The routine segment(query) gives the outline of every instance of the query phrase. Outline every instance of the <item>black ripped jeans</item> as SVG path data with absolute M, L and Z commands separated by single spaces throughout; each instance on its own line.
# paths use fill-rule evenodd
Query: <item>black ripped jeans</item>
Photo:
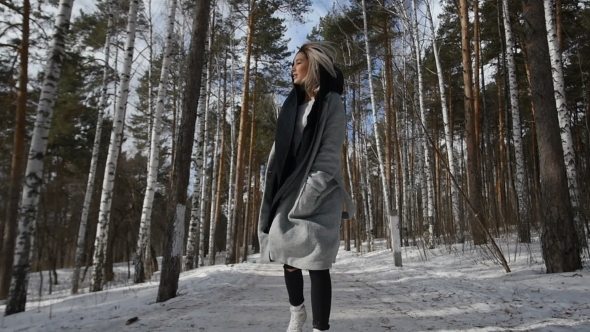
M 309 270 L 311 282 L 311 297 L 313 320 L 313 328 L 323 331 L 329 329 L 329 320 L 331 308 L 331 299 L 332 295 L 331 280 L 329 270 Z M 292 306 L 299 306 L 304 302 L 303 289 L 303 278 L 301 270 L 284 264 L 284 272 L 285 282 L 289 297 L 289 301 Z M 286 269 L 297 269 L 291 273 Z

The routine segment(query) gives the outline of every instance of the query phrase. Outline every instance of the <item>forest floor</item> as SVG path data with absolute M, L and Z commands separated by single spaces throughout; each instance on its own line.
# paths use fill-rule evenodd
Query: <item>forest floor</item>
M 330 331 L 590 331 L 590 275 L 587 268 L 572 273 L 545 274 L 538 239 L 529 246 L 518 245 L 513 241 L 499 241 L 512 271 L 508 273 L 492 259 L 487 250 L 469 245 L 445 246 L 432 250 L 415 247 L 403 247 L 403 268 L 394 267 L 392 252 L 384 248 L 384 241 L 377 241 L 378 251 L 362 254 L 341 250 L 331 272 L 333 284 L 333 302 Z M 277 264 L 258 264 L 259 255 L 251 255 L 248 262 L 244 264 L 207 266 L 181 273 L 178 296 L 164 303 L 155 303 L 158 288 L 157 277 L 149 283 L 134 285 L 127 277 L 134 269 L 126 264 L 117 264 L 115 282 L 102 292 L 88 293 L 87 287 L 77 296 L 69 296 L 71 270 L 57 270 L 60 283 L 49 296 L 38 297 L 38 289 L 42 284 L 38 274 L 32 274 L 29 286 L 29 301 L 26 312 L 0 318 L 0 330 L 5 331 L 224 331 L 264 332 L 285 331 L 289 318 L 289 306 L 284 285 L 282 266 Z M 312 331 L 309 279 L 304 271 L 308 318 L 304 331 Z M 135 316 L 139 319 L 127 326 L 126 321 Z M 4 312 L 5 306 L 0 304 L 0 311 Z

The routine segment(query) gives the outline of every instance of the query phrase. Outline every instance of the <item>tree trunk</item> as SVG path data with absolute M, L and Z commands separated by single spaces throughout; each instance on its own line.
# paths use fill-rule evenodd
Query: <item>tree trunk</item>
M 413 16 L 413 20 L 412 24 L 414 37 L 414 48 L 416 59 L 416 63 L 418 87 L 418 104 L 420 113 L 420 117 L 422 125 L 422 142 L 424 157 L 424 171 L 426 186 L 427 201 L 426 204 L 426 216 L 429 227 L 429 231 L 430 239 L 432 240 L 434 236 L 434 201 L 433 182 L 432 177 L 433 173 L 433 169 L 429 151 L 427 135 L 427 121 L 424 103 L 424 90 L 422 72 L 420 45 L 419 38 L 418 19 L 415 0 L 412 1 Z M 429 246 L 433 247 L 433 243 Z
M 235 184 L 233 182 L 234 177 L 235 143 L 236 136 L 235 129 L 235 120 L 234 116 L 236 111 L 235 106 L 235 92 L 234 88 L 235 76 L 235 60 L 234 55 L 235 48 L 233 38 L 230 38 L 230 45 L 232 61 L 230 72 L 230 91 L 231 101 L 230 112 L 231 116 L 230 125 L 230 154 L 229 163 L 230 169 L 228 181 L 228 191 L 227 214 L 226 244 L 226 256 L 225 263 L 228 264 L 230 263 L 228 256 L 232 242 L 232 224 L 234 208 L 233 210 L 233 197 Z
M 445 88 L 444 76 L 442 71 L 442 67 L 440 61 L 438 46 L 436 41 L 433 36 L 432 46 L 436 64 L 439 90 L 441 101 L 441 106 L 443 118 L 444 130 L 444 136 L 447 153 L 447 170 L 451 176 L 451 178 L 457 178 L 457 174 L 454 163 L 453 140 L 450 122 L 449 110 L 447 106 L 447 98 Z M 456 232 L 457 242 L 462 243 L 464 242 L 464 234 L 461 225 L 461 216 L 459 204 L 460 203 L 459 190 L 456 183 L 451 180 L 450 183 L 451 196 L 452 214 Z M 427 10 L 427 19 L 428 19 L 432 35 L 436 37 L 436 33 L 433 23 L 431 9 L 428 1 L 426 2 Z
M 72 285 L 71 294 L 78 294 L 80 269 L 84 263 L 84 251 L 86 243 L 86 231 L 89 211 L 94 190 L 100 147 L 100 143 L 102 135 L 102 129 L 104 112 L 108 106 L 108 79 L 111 39 L 113 32 L 113 23 L 114 17 L 112 9 L 108 10 L 108 20 L 106 38 L 104 50 L 105 50 L 105 63 L 103 71 L 103 78 L 99 108 L 90 167 L 88 178 L 87 187 L 83 204 L 80 225 L 78 231 L 77 245 L 75 261 L 75 266 L 72 278 Z
M 573 209 L 575 222 L 578 232 L 580 232 L 581 239 L 585 240 L 584 232 L 585 228 L 580 213 L 580 196 L 575 153 L 571 131 L 570 114 L 567 105 L 562 58 L 558 39 L 552 0 L 544 0 L 545 14 L 545 21 L 547 32 L 547 38 L 549 53 L 551 61 L 554 94 L 559 122 L 561 141 L 565 163 L 570 198 Z
M 224 86 L 223 93 L 224 95 L 222 107 L 223 109 L 221 119 L 221 139 L 219 157 L 219 166 L 217 178 L 217 182 L 215 198 L 215 208 L 212 219 L 216 226 L 219 219 L 221 214 L 221 202 L 222 190 L 224 175 L 225 152 L 226 122 L 226 99 L 225 95 L 226 87 L 226 81 L 224 77 Z M 210 265 L 215 264 L 215 250 L 211 251 L 210 249 Z
M 474 34 L 473 32 L 474 38 L 473 42 L 474 48 L 474 69 L 475 67 L 474 76 L 473 103 L 474 117 L 476 142 L 479 152 L 482 147 L 481 140 L 481 115 L 480 92 L 480 78 L 479 74 L 480 60 L 480 30 L 479 26 L 480 22 L 479 15 L 479 0 L 473 0 L 474 22 L 473 26 Z M 478 160 L 480 163 L 478 167 L 483 167 L 483 163 L 480 161 L 481 157 L 478 153 Z
M 347 154 L 348 146 L 348 142 L 345 142 L 342 151 L 343 168 L 344 180 L 347 186 L 347 191 L 351 193 L 351 198 L 354 203 L 355 199 L 355 194 L 352 189 L 351 177 L 350 172 L 350 164 L 349 166 L 350 161 Z M 351 250 L 350 244 L 351 234 L 351 229 L 350 225 L 351 223 L 351 219 L 347 219 L 342 222 L 344 222 L 343 227 L 344 248 L 347 252 Z
M 14 261 L 12 271 L 12 276 L 6 308 L 5 315 L 11 315 L 25 310 L 31 253 L 34 245 L 34 237 L 35 221 L 43 176 L 43 166 L 44 156 L 46 152 L 48 135 L 52 120 L 57 84 L 60 76 L 62 62 L 65 52 L 65 38 L 69 29 L 73 0 L 61 0 L 58 7 L 52 40 L 50 46 L 47 62 L 44 73 L 44 78 L 35 121 L 24 179 L 20 209 L 18 216 L 18 232 L 14 254 Z
M 206 115 L 209 101 L 208 94 L 210 88 L 211 50 L 212 45 L 211 40 L 212 34 L 209 33 L 206 51 L 204 82 L 202 82 L 199 92 L 201 102 L 198 110 L 196 123 L 197 133 L 195 140 L 195 168 L 191 214 L 190 218 L 188 239 L 186 253 L 185 270 L 189 270 L 204 264 L 202 243 L 204 243 L 204 216 L 207 203 L 203 199 L 207 185 L 206 176 L 206 133 L 207 129 L 206 124 Z
M 195 6 L 193 32 L 188 57 L 188 64 L 186 74 L 186 84 L 181 129 L 170 177 L 170 195 L 167 206 L 167 218 L 166 237 L 163 255 L 163 260 L 160 283 L 156 302 L 163 302 L 175 297 L 178 289 L 178 282 L 182 261 L 182 247 L 184 236 L 184 219 L 185 205 L 190 172 L 191 153 L 193 146 L 196 119 L 199 100 L 203 66 L 205 61 L 203 51 L 207 37 L 211 0 L 203 0 L 197 2 Z
M 363 144 L 365 153 L 359 153 L 361 160 L 364 164 L 365 170 L 360 172 L 360 178 L 362 189 L 362 195 L 363 201 L 366 206 L 365 217 L 365 241 L 367 244 L 367 248 L 368 252 L 373 251 L 373 242 L 374 227 L 375 223 L 374 221 L 375 215 L 373 212 L 373 204 L 374 200 L 373 196 L 373 192 L 370 181 L 368 178 L 371 174 L 367 155 L 368 150 L 366 141 L 367 140 L 363 139 Z
M 562 146 L 558 137 L 553 134 L 560 131 L 556 105 L 551 78 L 552 67 L 548 56 L 549 50 L 547 42 L 547 34 L 543 4 L 537 0 L 523 0 L 523 13 L 525 33 L 524 37 L 526 48 L 536 52 L 527 52 L 527 59 L 531 70 L 531 97 L 535 110 L 534 116 L 537 129 L 537 137 L 541 169 L 540 168 L 541 188 L 541 204 L 542 210 L 541 245 L 546 267 L 548 273 L 570 272 L 581 268 L 580 248 L 568 193 L 568 180 L 564 163 Z
M 208 256 L 209 258 L 209 265 L 215 265 L 215 234 L 217 222 L 217 201 L 216 196 L 220 193 L 217 188 L 222 185 L 221 184 L 218 179 L 222 174 L 216 170 L 222 168 L 218 162 L 223 161 L 220 152 L 220 144 L 221 120 L 225 123 L 224 117 L 221 117 L 221 110 L 225 105 L 221 106 L 222 101 L 220 100 L 221 92 L 221 84 L 218 84 L 217 102 L 216 109 L 217 110 L 213 154 L 213 162 L 211 174 L 212 179 L 211 198 L 210 223 Z M 217 72 L 221 80 L 220 68 L 217 64 Z
M 207 78 L 206 76 L 199 89 L 200 103 L 197 113 L 196 126 L 197 134 L 194 140 L 195 146 L 195 169 L 191 208 L 185 263 L 185 270 L 190 270 L 198 266 L 199 256 L 198 252 L 200 244 L 200 223 L 203 222 L 200 217 L 202 186 L 202 170 L 204 166 L 203 143 L 203 135 L 204 127 L 203 116 L 205 111 L 207 99 L 206 92 L 206 84 Z M 209 66 L 209 57 L 205 56 L 206 60 L 204 66 Z M 208 46 L 205 54 L 209 54 L 210 49 Z
M 243 194 L 246 142 L 246 127 L 248 118 L 249 102 L 250 61 L 251 57 L 252 41 L 254 30 L 256 0 L 250 0 L 250 12 L 248 22 L 244 76 L 243 80 L 244 84 L 240 117 L 240 125 L 238 135 L 237 153 L 234 196 L 234 207 L 232 215 L 232 220 L 231 241 L 234 245 L 230 245 L 227 255 L 227 262 L 238 263 L 238 254 L 235 249 L 235 242 L 237 242 L 237 225 L 239 225 L 242 219 Z
M 14 260 L 15 242 L 17 233 L 18 221 L 18 202 L 23 176 L 22 170 L 24 162 L 24 154 L 26 131 L 26 117 L 28 74 L 29 43 L 30 25 L 30 0 L 24 0 L 22 9 L 22 37 L 19 49 L 20 62 L 19 69 L 19 86 L 17 98 L 17 104 L 10 177 L 5 224 L 4 229 L 0 227 L 0 234 L 3 238 L 0 255 L 0 300 L 6 299 L 9 293 Z M 2 229 L 5 233 L 1 233 Z
M 205 256 L 205 234 L 207 223 L 206 213 L 209 199 L 207 194 L 209 190 L 208 169 L 208 160 L 209 136 L 209 107 L 211 87 L 213 58 L 211 53 L 213 41 L 213 30 L 214 22 L 212 22 L 211 32 L 209 41 L 208 54 L 209 55 L 208 60 L 206 80 L 205 86 L 204 115 L 202 123 L 202 133 L 198 136 L 202 137 L 202 167 L 196 171 L 201 173 L 201 187 L 198 189 L 201 190 L 199 206 L 200 209 L 199 214 L 199 238 L 198 253 L 199 261 L 196 266 L 204 266 Z
M 116 106 L 116 110 L 113 119 L 113 127 L 111 135 L 103 183 L 99 216 L 99 220 L 95 242 L 95 246 L 92 276 L 90 290 L 92 292 L 101 291 L 105 281 L 104 269 L 106 258 L 106 247 L 108 240 L 108 230 L 109 226 L 114 184 L 117 164 L 122 142 L 127 100 L 128 95 L 135 40 L 137 14 L 139 5 L 139 0 L 133 0 L 130 4 L 127 31 L 127 39 L 125 47 L 126 55 L 124 61 L 121 86 Z
M 251 217 L 252 213 L 252 209 L 250 208 L 251 194 L 252 191 L 251 184 L 253 172 L 252 171 L 254 159 L 254 151 L 256 127 L 255 124 L 256 114 L 257 104 L 256 106 L 257 98 L 257 78 L 258 60 L 256 59 L 254 67 L 254 84 L 253 101 L 252 114 L 250 120 L 251 127 L 250 128 L 250 141 L 249 146 L 248 169 L 248 176 L 246 190 L 247 188 L 246 211 L 246 217 L 244 220 L 243 245 L 243 253 L 242 260 L 243 262 L 247 261 L 248 247 L 247 241 L 248 237 L 248 224 L 251 219 L 253 224 L 255 222 Z
M 383 147 L 378 132 L 377 117 L 377 113 L 375 97 L 372 80 L 372 68 L 370 50 L 369 45 L 368 26 L 365 0 L 362 0 L 364 31 L 367 67 L 367 70 L 369 74 L 369 84 L 371 101 L 373 118 L 373 131 L 375 136 L 378 155 L 378 160 L 381 182 L 383 193 L 383 198 L 385 202 L 386 216 L 388 217 L 394 250 L 394 264 L 398 267 L 402 266 L 401 248 L 398 219 L 394 218 L 392 209 L 391 208 L 390 189 L 387 183 L 383 155 Z
M 174 28 L 177 0 L 172 0 L 168 17 L 167 34 L 163 53 L 164 55 L 158 89 L 157 102 L 153 122 L 151 137 L 148 173 L 146 189 L 142 210 L 138 240 L 134 265 L 135 267 L 134 282 L 139 283 L 151 278 L 151 268 L 146 271 L 145 266 L 151 262 L 150 248 L 151 218 L 153 201 L 157 182 L 157 176 L 159 163 L 161 124 L 161 116 L 164 108 L 168 83 L 169 69 L 171 61 L 172 46 L 174 33 Z
M 508 0 L 503 0 L 502 6 L 503 20 L 506 42 L 506 55 L 508 76 L 510 103 L 512 118 L 512 136 L 515 152 L 515 168 L 516 178 L 514 183 L 517 195 L 516 204 L 518 208 L 519 224 L 519 229 L 518 231 L 520 242 L 530 243 L 529 214 L 529 194 L 527 188 L 522 137 L 522 132 L 520 122 L 520 118 L 519 101 L 517 88 L 516 71 L 514 56 L 514 43 L 508 5 Z
M 467 172 L 468 196 L 471 203 L 479 217 L 484 221 L 484 216 L 482 213 L 482 204 L 481 192 L 482 188 L 478 157 L 478 153 L 479 147 L 477 143 L 476 120 L 473 109 L 473 90 L 472 77 L 470 36 L 469 25 L 469 10 L 467 0 L 460 0 L 461 32 L 464 91 L 465 127 L 465 134 L 467 153 Z M 485 234 L 476 221 L 476 216 L 472 214 L 470 220 L 474 243 L 479 245 L 486 242 Z M 483 225 L 485 228 L 485 221 Z

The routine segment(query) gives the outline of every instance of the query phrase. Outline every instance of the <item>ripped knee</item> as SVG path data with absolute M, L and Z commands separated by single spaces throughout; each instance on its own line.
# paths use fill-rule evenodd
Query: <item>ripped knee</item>
M 300 270 L 300 269 L 290 266 L 286 264 L 283 266 L 286 271 L 290 273 L 295 272 L 299 270 Z

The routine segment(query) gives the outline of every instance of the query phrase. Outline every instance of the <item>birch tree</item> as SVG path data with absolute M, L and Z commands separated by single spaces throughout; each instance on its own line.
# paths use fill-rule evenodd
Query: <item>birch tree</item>
M 418 104 L 420 111 L 420 116 L 422 124 L 422 135 L 421 144 L 423 145 L 424 161 L 424 180 L 426 184 L 425 188 L 426 198 L 426 214 L 429 226 L 429 238 L 432 242 L 434 238 L 434 192 L 432 183 L 432 167 L 427 138 L 428 133 L 426 132 L 427 124 L 424 102 L 424 86 L 423 82 L 420 45 L 418 23 L 418 19 L 416 5 L 416 0 L 411 0 L 413 20 L 411 24 L 414 37 L 414 46 L 417 75 L 418 91 Z
M 189 226 L 189 230 L 186 254 L 185 270 L 189 270 L 194 268 L 203 263 L 201 258 L 201 238 L 203 218 L 200 209 L 204 209 L 206 205 L 202 200 L 203 196 L 203 175 L 202 171 L 206 166 L 206 149 L 203 149 L 204 139 L 205 124 L 203 119 L 208 107 L 207 103 L 208 75 L 206 75 L 200 90 L 200 103 L 197 116 L 196 125 L 197 134 L 195 138 L 195 169 L 191 212 Z M 207 66 L 209 66 L 209 59 L 206 59 L 205 70 L 208 72 Z M 210 53 L 210 48 L 208 45 L 206 55 Z
M 399 219 L 394 216 L 391 208 L 390 189 L 387 184 L 383 156 L 383 149 L 380 138 L 378 134 L 377 115 L 375 96 L 372 80 L 372 67 L 369 43 L 367 16 L 365 0 L 362 0 L 362 6 L 364 29 L 364 35 L 366 52 L 366 56 L 370 94 L 373 119 L 373 132 L 375 136 L 380 176 L 382 184 L 383 196 L 385 203 L 386 215 L 388 218 L 390 225 L 390 230 L 393 244 L 394 262 L 395 266 L 402 266 L 401 246 L 400 239 Z
M 134 283 L 139 283 L 143 282 L 147 279 L 151 278 L 151 268 L 148 272 L 145 268 L 146 263 L 151 261 L 150 248 L 150 237 L 152 208 L 157 181 L 157 175 L 159 164 L 159 154 L 160 150 L 159 145 L 162 122 L 162 113 L 166 100 L 166 96 L 171 58 L 175 19 L 176 15 L 177 0 L 172 0 L 171 3 L 168 17 L 166 39 L 164 47 L 164 54 L 159 82 L 156 108 L 153 117 L 153 122 L 151 130 L 151 137 L 148 173 L 146 190 L 143 205 L 136 253 L 134 265 L 135 265 Z
M 37 212 L 43 176 L 43 164 L 47 146 L 47 141 L 53 115 L 53 108 L 55 100 L 57 83 L 60 77 L 62 62 L 65 52 L 65 40 L 70 24 L 73 0 L 60 0 L 53 33 L 44 74 L 41 94 L 37 106 L 36 116 L 26 168 L 18 219 L 18 232 L 15 249 L 12 276 L 8 299 L 6 303 L 5 316 L 25 311 L 28 282 L 28 275 L 31 265 L 31 260 L 34 243 L 35 220 Z
M 436 39 L 436 32 L 434 27 L 430 5 L 429 1 L 426 1 L 427 16 L 432 36 L 432 44 L 437 72 L 438 83 L 443 120 L 444 132 L 444 137 L 447 153 L 447 168 L 450 173 L 452 178 L 457 179 L 457 174 L 454 162 L 453 138 L 450 124 L 450 120 L 444 77 L 440 60 L 438 45 Z M 460 244 L 464 242 L 463 233 L 461 225 L 461 218 L 459 202 L 459 189 L 455 181 L 451 181 L 451 196 L 452 212 L 456 233 L 457 240 Z
M 211 0 L 201 0 L 196 3 L 194 10 L 193 26 L 188 58 L 188 63 L 186 73 L 186 86 L 184 94 L 184 106 L 182 112 L 182 121 L 170 177 L 170 194 L 167 205 L 167 215 L 166 236 L 163 255 L 161 277 L 156 302 L 162 302 L 177 296 L 178 282 L 182 261 L 182 247 L 184 236 L 184 216 L 188 182 L 190 174 L 190 159 L 194 140 L 196 116 L 199 105 L 199 91 L 201 86 L 202 72 L 205 59 L 203 52 L 206 43 L 211 5 Z
M 231 98 L 230 115 L 230 149 L 229 164 L 230 168 L 229 173 L 229 178 L 227 208 L 227 218 L 228 216 L 226 233 L 226 264 L 230 263 L 229 262 L 227 255 L 229 253 L 231 245 L 232 227 L 232 223 L 234 210 L 233 203 L 233 193 L 235 186 L 233 181 L 235 169 L 235 159 L 236 151 L 235 147 L 236 139 L 235 116 L 235 103 L 234 99 L 235 95 L 234 89 L 235 69 L 234 63 L 235 63 L 234 51 L 232 47 L 232 62 L 230 72 L 230 79 L 231 85 L 230 94 Z M 232 37 L 231 45 L 233 46 L 233 39 Z
M 529 223 L 529 198 L 526 185 L 526 179 L 521 125 L 520 120 L 519 100 L 518 96 L 516 76 L 516 69 L 514 57 L 514 43 L 508 5 L 508 0 L 502 0 L 502 6 L 503 20 L 506 43 L 506 58 L 507 62 L 509 91 L 510 105 L 512 117 L 512 136 L 515 153 L 515 168 L 516 178 L 515 184 L 517 196 L 517 203 L 520 221 L 519 237 L 522 242 L 530 242 L 530 234 L 527 227 L 522 227 Z
M 198 266 L 199 257 L 200 225 L 201 188 L 201 183 L 202 175 L 201 170 L 203 167 L 203 150 L 201 146 L 203 141 L 201 136 L 203 124 L 202 115 L 204 112 L 206 102 L 206 90 L 204 85 L 202 85 L 199 91 L 200 95 L 199 99 L 201 102 L 198 108 L 196 123 L 197 134 L 194 140 L 195 148 L 195 169 L 193 189 L 191 204 L 191 212 L 190 216 L 188 238 L 187 243 L 185 265 L 185 270 L 190 270 Z M 205 82 L 206 78 L 202 81 Z
M 105 54 L 102 86 L 95 134 L 89 173 L 87 182 L 87 186 L 83 204 L 78 233 L 74 272 L 72 276 L 72 283 L 71 294 L 78 294 L 80 274 L 80 270 L 84 262 L 84 253 L 88 216 L 92 198 L 94 192 L 94 188 L 100 148 L 100 142 L 102 135 L 102 129 L 104 113 L 108 105 L 108 78 L 110 55 L 110 51 L 111 39 L 113 31 L 113 18 L 114 20 L 113 9 L 114 4 L 111 1 L 107 6 L 108 14 L 108 19 L 106 37 L 104 49 Z
M 209 94 L 211 89 L 212 67 L 211 46 L 213 42 L 213 25 L 211 31 L 211 35 L 209 41 L 209 54 L 205 87 L 205 95 L 201 97 L 204 98 L 203 109 L 202 130 L 199 136 L 201 140 L 202 156 L 202 163 L 200 169 L 197 168 L 197 175 L 200 175 L 200 191 L 199 214 L 199 235 L 198 250 L 199 262 L 198 266 L 203 266 L 205 257 L 205 228 L 206 210 L 208 201 L 208 197 L 207 193 L 209 184 L 207 171 L 208 167 L 208 154 L 209 142 L 208 138 L 209 130 Z
M 364 164 L 366 170 L 360 172 L 360 179 L 362 187 L 362 193 L 363 201 L 366 202 L 365 207 L 366 211 L 365 216 L 365 240 L 367 244 L 367 249 L 369 252 L 374 250 L 374 241 L 373 237 L 374 231 L 374 214 L 372 208 L 374 199 L 373 198 L 373 191 L 371 187 L 367 178 L 371 174 L 367 155 L 368 153 L 366 139 L 363 139 L 363 145 L 365 146 L 364 153 L 359 153 Z
M 545 22 L 547 33 L 547 38 L 552 69 L 551 73 L 553 78 L 554 94 L 559 122 L 561 141 L 568 180 L 568 185 L 570 197 L 578 230 L 584 232 L 585 229 L 582 224 L 579 208 L 580 206 L 580 197 L 574 147 L 571 131 L 570 116 L 567 105 L 563 67 L 563 62 L 560 49 L 557 31 L 553 0 L 544 0 L 544 6 Z
M 125 46 L 126 55 L 123 64 L 122 80 L 113 118 L 113 128 L 111 134 L 102 189 L 100 209 L 95 244 L 93 263 L 93 267 L 90 290 L 92 292 L 101 291 L 105 281 L 105 268 L 109 226 L 113 194 L 113 190 L 118 158 L 122 139 L 122 135 L 125 118 L 126 107 L 129 90 L 130 77 L 133 58 L 139 0 L 132 0 L 130 3 L 127 28 L 127 38 Z
M 221 95 L 221 85 L 219 83 L 217 93 L 217 114 L 215 122 L 215 134 L 213 150 L 213 167 L 211 173 L 213 177 L 217 173 L 217 179 L 214 178 L 212 182 L 211 195 L 211 202 L 209 234 L 209 265 L 215 265 L 215 231 L 217 223 L 217 218 L 219 213 L 220 195 L 220 190 L 222 183 L 221 179 L 223 178 L 223 160 L 222 156 L 224 148 L 219 145 L 224 143 L 220 143 L 222 128 L 222 122 L 225 129 L 225 109 L 224 102 L 220 101 Z M 217 72 L 220 73 L 218 62 L 217 64 Z

